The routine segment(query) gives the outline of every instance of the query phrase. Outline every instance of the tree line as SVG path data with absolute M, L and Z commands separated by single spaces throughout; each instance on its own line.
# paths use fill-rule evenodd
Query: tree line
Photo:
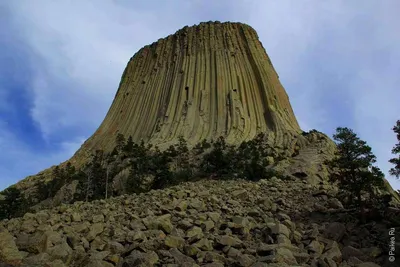
M 269 157 L 281 159 L 282 155 L 272 154 L 273 149 L 265 142 L 264 134 L 261 133 L 252 140 L 243 142 L 239 146 L 229 145 L 223 137 L 209 141 L 203 140 L 190 150 L 185 139 L 180 136 L 177 143 L 162 151 L 157 147 L 143 142 L 135 143 L 130 135 L 127 139 L 121 134 L 117 134 L 115 141 L 115 147 L 109 154 L 99 149 L 92 154 L 90 161 L 78 170 L 68 162 L 64 167 L 57 166 L 53 168 L 50 181 L 39 183 L 35 194 L 27 200 L 16 187 L 11 187 L 2 192 L 3 196 L 0 200 L 0 219 L 9 218 L 20 216 L 31 206 L 44 200 L 54 197 L 61 187 L 75 180 L 79 181 L 74 200 L 87 201 L 112 197 L 119 194 L 112 185 L 118 174 L 125 169 L 129 173 L 125 181 L 124 187 L 128 193 L 140 193 L 155 189 L 159 189 L 186 181 L 213 177 L 219 179 L 240 178 L 253 181 L 260 179 L 267 179 L 274 176 L 284 180 L 286 176 L 270 168 Z M 332 171 L 330 177 L 349 198 L 348 206 L 355 205 L 361 209 L 371 202 L 382 201 L 371 187 L 380 188 L 384 187 L 384 176 L 378 167 L 374 166 L 376 159 L 371 148 L 350 129 L 339 127 L 333 137 L 337 145 L 337 150 L 334 158 L 326 163 Z M 390 174 L 400 178 L 400 119 L 393 129 L 397 136 L 398 143 L 391 152 L 396 156 L 389 162 L 395 165 L 390 170 Z

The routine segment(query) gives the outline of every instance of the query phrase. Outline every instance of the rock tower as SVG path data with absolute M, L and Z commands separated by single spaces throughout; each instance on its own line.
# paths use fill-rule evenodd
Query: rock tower
M 135 142 L 143 141 L 158 145 L 162 150 L 175 142 L 181 134 L 191 146 L 204 139 L 214 139 L 223 135 L 229 143 L 235 144 L 254 138 L 258 132 L 268 132 L 277 136 L 290 132 L 299 133 L 300 129 L 290 104 L 288 96 L 281 84 L 277 74 L 254 29 L 243 23 L 229 23 L 209 22 L 190 27 L 185 27 L 173 34 L 141 49 L 130 59 L 122 76 L 120 84 L 114 100 L 104 120 L 98 129 L 85 143 L 74 157 L 79 158 L 96 149 L 110 150 L 114 145 L 114 140 L 117 133 L 132 137 Z

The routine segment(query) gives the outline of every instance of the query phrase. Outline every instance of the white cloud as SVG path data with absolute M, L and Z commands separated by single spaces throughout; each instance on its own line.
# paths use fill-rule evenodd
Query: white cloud
M 400 22 L 396 13 L 400 6 L 398 1 L 377 2 L 373 1 L 363 1 L 362 7 L 358 3 L 346 1 L 281 1 L 277 2 L 255 1 L 251 23 L 255 26 L 284 84 L 291 84 L 287 89 L 300 124 L 305 129 L 314 128 L 331 133 L 334 129 L 328 127 L 346 126 L 354 129 L 372 148 L 378 159 L 378 166 L 387 173 L 391 166 L 387 161 L 391 156 L 390 151 L 396 140 L 391 129 L 400 114 L 400 107 L 398 103 L 400 96 L 398 71 L 400 67 L 400 37 L 396 29 Z M 329 74 L 333 76 L 328 82 L 334 82 L 342 87 L 334 88 L 335 92 L 329 92 L 329 83 L 322 87 L 317 73 L 310 73 L 306 67 L 323 60 L 319 65 L 337 68 Z M 340 102 L 345 102 L 349 107 L 348 111 L 337 109 L 334 114 L 328 109 L 330 105 L 335 104 L 341 107 Z M 400 188 L 400 182 L 391 177 L 387 176 L 394 188 Z M 344 125 L 338 116 L 347 117 L 349 125 Z M 319 57 L 310 57 L 316 48 L 320 50 Z M 273 10 L 273 16 L 263 15 L 267 10 Z M 348 71 L 351 75 L 341 79 Z
M 399 55 L 397 51 L 400 43 L 396 27 L 400 22 L 395 13 L 400 8 L 397 0 L 388 0 L 381 2 L 364 0 L 362 5 L 343 0 L 321 1 L 302 0 L 284 1 L 167 1 L 136 2 L 103 0 L 78 1 L 23 0 L 7 2 L 15 25 L 24 41 L 34 53 L 35 72 L 31 84 L 33 108 L 30 113 L 46 139 L 61 138 L 64 143 L 54 160 L 58 157 L 66 159 L 78 146 L 75 142 L 88 137 L 100 123 L 107 111 L 115 94 L 122 72 L 129 58 L 141 47 L 174 32 L 183 26 L 209 20 L 232 21 L 241 21 L 249 24 L 256 29 L 288 93 L 301 126 L 305 129 L 315 128 L 331 134 L 333 126 L 342 126 L 341 118 L 348 118 L 351 125 L 344 125 L 355 129 L 375 150 L 381 167 L 386 171 L 391 148 L 394 144 L 394 136 L 390 129 L 400 113 L 395 101 L 400 98 L 398 84 Z M 329 67 L 327 71 L 331 78 L 325 84 L 320 79 L 317 66 Z M 349 110 L 333 112 L 331 106 L 345 101 L 352 104 Z M 388 55 L 391 61 L 381 63 L 374 55 Z M 72 136 L 64 136 L 67 128 L 77 131 Z M 329 82 L 334 82 L 341 86 L 332 91 Z M 37 169 L 33 160 L 28 167 L 35 173 Z M 30 152 L 23 156 L 26 161 L 35 154 Z M 48 159 L 48 165 L 57 164 Z M 20 151 L 25 148 L 19 143 Z

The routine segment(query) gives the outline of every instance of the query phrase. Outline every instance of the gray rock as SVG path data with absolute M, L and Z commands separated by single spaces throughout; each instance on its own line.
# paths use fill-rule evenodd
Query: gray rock
M 207 214 L 210 219 L 215 223 L 219 222 L 220 218 L 221 218 L 221 214 L 217 212 L 208 212 Z
M 17 245 L 18 249 L 24 251 L 35 254 L 41 253 L 45 251 L 47 246 L 46 245 L 46 238 L 44 234 L 43 233 L 35 232 L 37 233 L 30 234 L 22 233 L 18 235 L 16 240 L 15 241 L 16 246 Z
M 200 252 L 198 255 L 201 253 L 204 253 L 204 257 L 203 257 L 205 262 L 219 262 L 223 263 L 225 262 L 225 258 L 224 256 L 220 254 L 215 252 L 208 251 L 206 252 Z
M 209 251 L 213 250 L 212 242 L 206 238 L 202 238 L 202 239 L 195 243 L 194 246 L 200 249 L 201 250 L 205 251 Z
M 241 190 L 236 190 L 231 193 L 233 197 L 239 199 L 243 200 L 247 198 L 248 197 L 247 190 L 243 189 L 239 189 Z
M 176 236 L 172 236 L 170 235 L 165 238 L 165 245 L 170 248 L 183 248 L 184 244 L 185 244 L 185 240 L 183 238 Z
M 249 267 L 256 261 L 249 255 L 244 254 L 240 254 L 236 257 L 236 261 L 239 266 L 244 267 Z
M 316 240 L 314 240 L 305 248 L 307 248 L 309 252 L 310 251 L 317 254 L 317 255 L 321 255 L 324 249 L 324 245 Z
M 97 214 L 99 215 L 94 215 L 92 219 L 93 224 L 94 223 L 97 223 L 104 222 L 104 218 L 103 214 Z
M 324 233 L 327 238 L 332 239 L 335 241 L 341 241 L 346 231 L 346 226 L 341 223 L 337 222 L 333 222 L 328 225 L 325 230 L 325 233 Z
M 48 249 L 46 252 L 54 259 L 59 259 L 63 261 L 67 260 L 70 255 L 72 254 L 72 250 L 67 243 L 64 243 L 57 245 Z
M 240 246 L 242 243 L 242 241 L 237 238 L 231 236 L 225 235 L 218 237 L 218 243 L 225 246 L 240 247 Z
M 381 266 L 377 264 L 372 262 L 362 262 L 364 263 L 357 264 L 356 267 L 379 267 Z
M 284 224 L 278 223 L 276 223 L 269 226 L 271 230 L 272 234 L 278 235 L 281 234 L 287 237 L 288 239 L 290 236 L 290 231 Z
M 27 266 L 38 266 L 36 265 L 42 266 L 52 261 L 52 259 L 50 255 L 46 253 L 38 253 L 40 254 L 35 254 L 24 259 L 23 263 Z
M 57 206 L 61 204 L 62 203 L 69 203 L 73 200 L 74 194 L 75 194 L 77 189 L 77 185 L 79 184 L 79 181 L 75 180 L 68 184 L 67 184 L 61 187 L 62 188 L 58 191 L 57 192 L 53 198 L 53 206 Z M 62 211 L 60 210 L 60 212 L 64 212 Z
M 277 248 L 275 253 L 276 253 L 275 255 L 278 261 L 278 262 L 282 262 L 290 264 L 297 264 L 297 261 L 293 254 L 289 249 L 281 247 L 282 248 Z
M 96 224 L 92 224 L 89 229 L 90 229 L 88 234 L 87 234 L 86 238 L 89 242 L 95 239 L 96 236 L 100 234 L 104 231 L 104 224 L 102 223 L 94 223 Z
M 71 214 L 71 221 L 74 222 L 80 222 L 82 221 L 81 216 L 79 213 L 75 212 Z
M 159 258 L 157 254 L 153 251 L 148 253 L 143 253 L 139 251 L 135 250 L 134 249 L 129 256 L 125 258 L 122 266 L 125 267 L 143 266 L 142 267 L 148 266 L 152 266 L 158 262 Z
M 14 241 L 14 237 L 7 231 L 2 231 L 4 232 L 0 232 L 0 261 L 1 261 L 8 264 L 20 264 L 22 260 L 22 256 L 18 249 L 18 248 Z
M 311 256 L 307 253 L 303 252 L 299 253 L 293 253 L 293 255 L 295 258 L 298 264 L 305 264 L 309 261 L 310 257 Z
M 322 254 L 321 258 L 324 259 L 328 259 L 332 260 L 336 262 L 341 262 L 342 260 L 342 254 L 340 250 L 339 246 L 335 240 L 331 245 L 327 246 L 326 251 Z
M 200 239 L 204 236 L 202 228 L 195 226 L 194 227 L 186 232 L 186 236 L 191 242 L 196 241 Z
M 176 263 L 189 263 L 193 264 L 196 262 L 192 258 L 187 256 L 182 253 L 176 248 L 173 248 L 169 250 L 170 253 L 175 260 Z
M 113 264 L 106 261 L 98 260 L 94 259 L 90 259 L 87 265 L 84 266 L 87 267 L 114 267 L 114 265 Z
M 366 258 L 365 257 L 364 253 L 360 250 L 351 246 L 345 246 L 342 250 L 343 259 L 346 260 L 347 260 L 351 257 L 356 257 L 360 259 Z
M 343 205 L 338 199 L 334 198 L 330 198 L 328 201 L 328 204 L 330 208 L 338 209 L 342 209 L 344 208 Z
M 107 243 L 106 250 L 107 250 L 114 254 L 121 254 L 125 251 L 125 247 L 121 244 L 115 241 L 110 241 Z

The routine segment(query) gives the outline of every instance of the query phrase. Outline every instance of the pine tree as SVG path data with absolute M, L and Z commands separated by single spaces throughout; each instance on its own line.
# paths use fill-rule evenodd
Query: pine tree
M 152 185 L 152 189 L 159 189 L 165 187 L 174 183 L 172 173 L 170 172 L 168 164 L 170 163 L 171 159 L 168 155 L 168 153 L 164 153 L 160 151 L 158 147 L 155 147 L 155 150 L 151 158 L 151 160 L 150 173 L 154 176 L 154 180 Z
M 65 175 L 67 180 L 70 180 L 72 178 L 76 171 L 75 167 L 69 162 L 68 161 L 65 167 Z
M 192 166 L 190 163 L 189 155 L 189 151 L 186 140 L 182 137 L 184 136 L 179 136 L 178 140 L 178 144 L 175 146 L 177 167 L 177 170 L 175 170 L 175 178 L 178 180 L 188 181 L 191 177 L 193 174 L 192 170 Z
M 232 166 L 232 159 L 228 153 L 227 153 L 229 146 L 226 142 L 223 136 L 220 136 L 213 144 L 213 149 L 203 157 L 203 160 L 200 165 L 202 169 L 205 173 L 214 175 L 223 176 L 232 173 L 232 168 L 235 166 Z
M 133 158 L 131 162 L 130 172 L 129 177 L 127 181 L 127 188 L 128 192 L 139 193 L 143 191 L 142 189 L 143 181 L 144 177 L 149 174 L 150 162 L 150 158 L 148 154 L 149 152 L 143 140 L 142 139 L 139 145 L 135 144 L 133 146 L 133 152 L 132 154 Z
M 40 185 L 39 188 L 38 193 L 39 191 L 42 195 L 38 198 L 42 199 L 46 199 L 52 197 L 56 196 L 55 195 L 61 188 L 66 183 L 67 175 L 66 171 L 58 166 L 56 166 L 52 171 L 52 177 L 50 181 L 45 184 Z
M 86 181 L 84 185 L 85 188 L 84 193 L 85 197 L 85 201 L 87 202 L 92 199 L 94 192 L 94 188 L 93 190 L 94 184 L 94 179 L 93 170 L 89 164 L 87 169 L 85 173 L 86 175 Z
M 0 220 L 5 219 L 9 219 L 13 217 L 21 216 L 26 212 L 27 208 L 27 202 L 23 195 L 22 195 L 20 190 L 14 187 L 10 187 L 3 191 L 2 196 L 3 194 L 3 198 L 4 199 L 0 200 Z
M 110 183 L 111 170 L 111 166 L 110 165 L 112 162 L 112 156 L 110 155 L 106 155 L 106 161 L 105 159 L 106 169 L 106 178 L 105 195 L 105 199 L 108 199 Z
M 104 164 L 103 157 L 104 159 L 104 154 L 102 150 L 96 150 L 92 157 L 91 161 L 87 164 L 85 174 L 86 172 L 85 193 L 85 200 L 87 201 L 101 198 L 105 197 L 106 185 L 106 169 L 104 168 Z
M 392 150 L 392 154 L 397 155 L 398 155 L 396 159 L 396 157 L 389 160 L 389 162 L 395 165 L 394 167 L 389 170 L 389 173 L 394 176 L 398 178 L 400 178 L 400 120 L 398 120 L 396 124 L 393 128 L 392 130 L 396 133 L 398 142 L 393 148 Z
M 123 150 L 124 151 L 130 155 L 132 155 L 134 151 L 135 145 L 135 143 L 133 141 L 132 136 L 129 136 L 127 141 L 126 142 L 126 143 Z
M 118 153 L 122 152 L 125 146 L 126 141 L 124 135 L 120 133 L 118 133 L 116 137 L 116 144 L 115 148 Z
M 373 186 L 380 187 L 384 186 L 384 176 L 378 167 L 371 165 L 376 162 L 376 158 L 367 143 L 359 138 L 351 129 L 339 127 L 333 137 L 337 144 L 337 151 L 334 158 L 327 163 L 334 171 L 331 175 L 331 180 L 338 183 L 339 187 L 355 196 L 357 200 L 358 206 L 361 210 L 364 204 L 362 198 L 362 194 L 371 192 Z

